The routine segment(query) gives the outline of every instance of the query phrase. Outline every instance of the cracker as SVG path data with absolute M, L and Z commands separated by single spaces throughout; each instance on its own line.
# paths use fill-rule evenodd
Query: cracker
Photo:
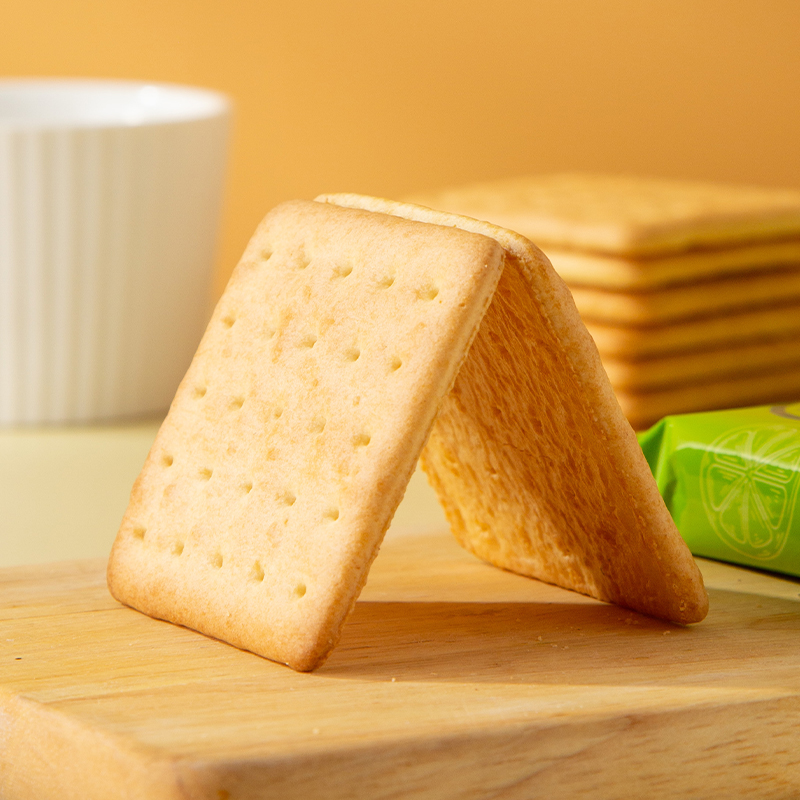
M 646 258 L 632 258 L 562 249 L 555 246 L 543 245 L 555 269 L 570 286 L 591 286 L 600 288 L 633 291 L 653 289 L 722 276 L 728 276 L 760 270 L 769 271 L 779 267 L 800 265 L 800 239 L 790 239 L 713 249 L 697 249 L 684 252 Z
M 599 359 L 567 289 L 540 251 L 523 237 L 482 222 L 411 205 L 351 195 L 331 195 L 318 200 L 476 232 L 496 239 L 505 250 L 505 267 L 492 302 L 453 387 L 443 402 L 421 462 L 443 505 L 453 533 L 461 544 L 488 562 L 667 620 L 687 622 L 703 619 L 708 605 L 700 574 L 664 504 L 634 434 L 619 408 Z
M 800 366 L 800 336 L 748 343 L 732 344 L 722 347 L 692 351 L 639 360 L 627 360 L 602 355 L 603 365 L 615 390 L 644 391 L 698 383 L 699 381 L 767 374 L 777 369 Z
M 775 403 L 793 403 L 800 397 L 800 365 L 797 364 L 752 375 L 728 377 L 696 384 L 684 385 L 646 392 L 637 392 L 618 389 L 616 393 L 621 406 L 633 427 L 638 430 L 643 430 L 667 415 Z
M 623 176 L 609 176 L 576 173 L 528 177 L 479 184 L 413 197 L 415 202 L 492 222 L 518 232 L 540 245 L 547 252 L 549 246 L 624 256 L 651 256 L 679 252 L 698 247 L 722 247 L 800 236 L 800 192 L 795 191 Z
M 783 306 L 767 307 L 660 325 L 643 326 L 615 325 L 586 320 L 585 323 L 603 358 L 641 359 L 686 352 L 697 348 L 704 349 L 732 344 L 745 344 L 800 334 L 800 304 L 790 304 Z
M 800 268 L 755 273 L 636 292 L 613 291 L 582 286 L 570 286 L 577 307 L 583 319 L 614 324 L 652 325 L 769 306 L 777 303 L 800 302 Z
M 150 615 L 178 623 L 303 671 L 317 667 L 330 651 L 360 591 L 438 411 L 490 301 L 502 268 L 502 250 L 494 240 L 470 232 L 313 202 L 291 202 L 272 210 L 256 232 L 218 305 L 135 486 L 108 564 L 109 587 L 116 598 Z

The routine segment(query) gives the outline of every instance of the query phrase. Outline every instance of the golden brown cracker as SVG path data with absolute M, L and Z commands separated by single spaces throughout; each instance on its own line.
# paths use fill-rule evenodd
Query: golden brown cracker
M 520 233 L 538 244 L 547 252 L 548 246 L 624 256 L 650 256 L 684 251 L 700 247 L 720 247 L 800 236 L 800 192 L 796 191 L 617 175 L 566 173 L 508 179 L 418 195 L 410 199 L 436 208 L 487 220 Z
M 644 391 L 677 387 L 687 384 L 695 384 L 704 380 L 715 380 L 768 373 L 778 369 L 800 366 L 800 336 L 720 346 L 718 347 L 637 360 L 631 360 L 602 356 L 603 365 L 615 390 Z
M 800 268 L 760 272 L 634 292 L 616 291 L 583 286 L 570 286 L 577 307 L 584 320 L 622 325 L 654 325 L 672 323 L 685 320 L 760 308 L 800 301 Z
M 490 238 L 465 231 L 320 203 L 298 201 L 278 206 L 261 223 L 222 296 L 134 489 L 108 565 L 109 587 L 116 598 L 148 614 L 178 623 L 304 671 L 318 666 L 330 651 L 359 593 L 443 399 L 451 385 L 492 296 L 502 268 L 502 248 Z
M 635 430 L 643 430 L 667 415 L 775 403 L 795 403 L 800 397 L 800 365 L 794 364 L 785 367 L 750 375 L 734 376 L 649 391 L 632 391 L 618 389 L 616 393 L 622 408 Z
M 717 248 L 706 248 L 643 258 L 626 257 L 564 249 L 544 244 L 544 248 L 555 269 L 570 286 L 582 286 L 624 291 L 639 291 L 684 284 L 716 277 L 736 275 L 756 271 L 769 271 L 782 267 L 800 266 L 800 239 L 769 241 Z
M 788 304 L 760 308 L 658 325 L 640 326 L 607 324 L 586 319 L 585 323 L 603 358 L 610 357 L 629 360 L 650 358 L 736 344 L 741 345 L 789 337 L 800 334 L 800 304 Z

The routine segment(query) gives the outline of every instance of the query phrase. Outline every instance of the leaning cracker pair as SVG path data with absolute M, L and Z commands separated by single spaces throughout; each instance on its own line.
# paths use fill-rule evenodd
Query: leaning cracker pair
M 219 304 L 137 482 L 109 561 L 109 587 L 116 598 L 153 616 L 179 623 L 304 671 L 315 668 L 328 656 L 355 601 L 420 454 L 458 540 L 478 555 L 494 564 L 669 620 L 692 623 L 706 615 L 707 601 L 701 578 L 660 497 L 632 431 L 616 403 L 594 347 L 565 288 L 540 252 L 523 238 L 485 223 L 372 198 L 344 195 L 284 204 L 269 214 L 252 239 Z

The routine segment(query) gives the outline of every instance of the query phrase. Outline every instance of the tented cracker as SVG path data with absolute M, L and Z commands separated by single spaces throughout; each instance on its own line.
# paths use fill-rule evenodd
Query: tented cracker
M 304 671 L 319 665 L 335 643 L 411 475 L 442 400 L 453 381 L 492 296 L 502 268 L 502 248 L 492 239 L 464 231 L 318 203 L 293 201 L 273 209 L 256 232 L 217 307 L 136 484 L 108 565 L 109 587 L 116 598 L 152 616 L 174 621 Z
M 318 200 L 477 232 L 499 241 L 505 252 L 505 267 L 494 297 L 452 389 L 444 401 L 423 454 L 422 464 L 439 496 L 457 540 L 480 557 L 502 567 L 672 621 L 690 622 L 702 619 L 707 610 L 707 598 L 698 569 L 664 505 L 632 429 L 623 416 L 593 345 L 568 291 L 540 251 L 524 238 L 490 224 L 410 205 L 352 195 L 328 195 Z

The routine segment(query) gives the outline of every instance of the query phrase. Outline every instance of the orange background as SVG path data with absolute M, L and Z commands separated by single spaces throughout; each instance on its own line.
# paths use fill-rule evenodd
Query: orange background
M 800 187 L 800 4 L 791 0 L 398 0 L 70 0 L 4 0 L 0 9 L 0 72 L 4 75 L 53 75 L 133 78 L 206 85 L 232 95 L 236 114 L 216 291 L 220 290 L 260 218 L 280 200 L 332 191 L 352 191 L 395 197 L 414 191 L 481 179 L 576 168 Z

